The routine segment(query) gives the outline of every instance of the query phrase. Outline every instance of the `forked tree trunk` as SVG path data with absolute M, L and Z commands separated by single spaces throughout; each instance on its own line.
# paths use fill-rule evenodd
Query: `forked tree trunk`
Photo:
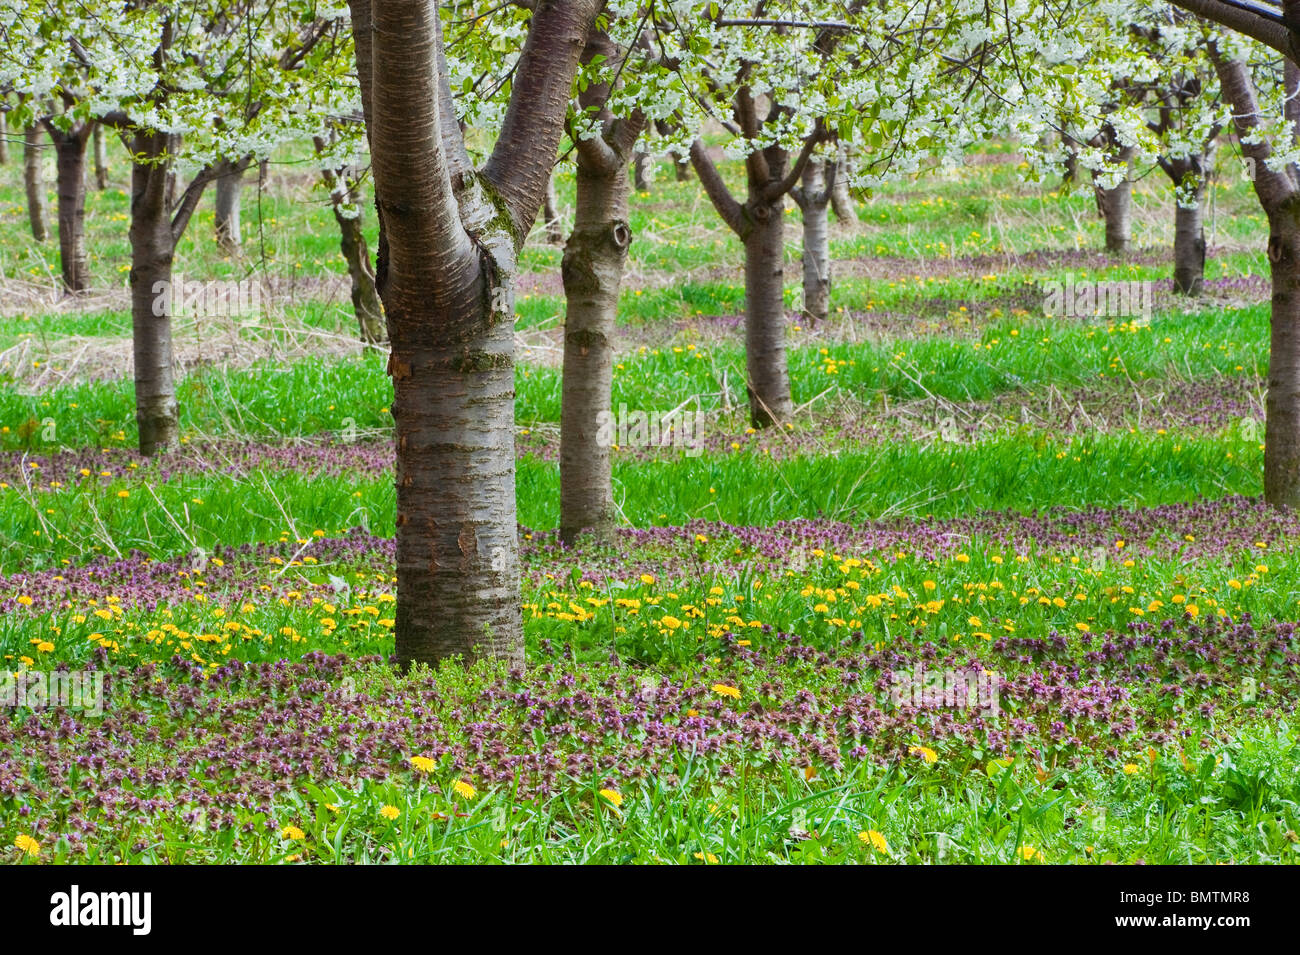
M 130 235 L 132 252 L 131 283 L 135 398 L 140 453 L 150 456 L 177 446 L 179 435 L 179 416 L 174 379 L 171 311 L 166 305 L 171 282 L 175 243 L 166 200 L 170 164 L 158 164 L 167 142 L 166 135 L 137 133 L 134 154 L 154 162 L 133 162 Z
M 566 307 L 562 389 L 560 476 L 560 531 L 562 542 L 572 543 L 583 530 L 608 539 L 617 523 L 612 493 L 610 428 L 601 418 L 610 414 L 615 332 L 619 292 L 630 242 L 628 157 L 644 124 L 641 115 L 618 120 L 601 108 L 608 98 L 607 84 L 592 84 L 580 93 L 580 105 L 601 111 L 602 136 L 578 143 L 575 225 L 566 245 L 562 265 Z M 588 40 L 582 59 L 614 56 L 616 52 L 605 33 L 595 33 Z
M 44 160 L 41 141 L 42 128 L 37 125 L 27 128 L 24 137 L 24 176 L 29 222 L 34 239 L 39 242 L 44 242 L 48 237 L 48 202 L 44 174 Z
M 791 194 L 802 212 L 803 240 L 803 312 L 815 321 L 825 321 L 829 313 L 829 299 L 831 284 L 831 261 L 829 243 L 829 208 L 831 201 L 831 190 L 827 182 L 827 172 L 835 179 L 836 166 L 815 157 L 804 168 L 801 187 Z
M 552 244 L 562 245 L 565 241 L 563 230 L 563 224 L 559 211 L 554 176 L 553 172 L 548 180 L 543 207 L 543 215 L 547 239 Z
M 85 238 L 86 154 L 90 131 L 88 124 L 78 123 L 69 131 L 65 132 L 50 124 L 46 126 L 56 150 L 57 193 L 58 197 L 57 214 L 59 234 L 61 275 L 65 291 L 75 294 L 89 289 L 88 258 Z
M 96 123 L 93 132 L 93 142 L 94 164 L 97 190 L 103 191 L 108 187 L 109 177 L 107 160 L 106 139 L 103 123 Z
M 396 655 L 399 663 L 433 662 L 452 656 L 497 658 L 513 665 L 523 658 L 515 494 L 513 285 L 516 255 L 543 202 L 583 44 L 596 13 L 594 0 L 555 0 L 537 5 L 517 66 L 510 100 L 495 149 L 480 173 L 471 167 L 454 114 L 436 2 L 425 0 L 350 0 L 354 43 L 383 240 L 379 284 L 390 331 L 397 466 L 396 539 L 397 564 Z
M 1226 60 L 1213 41 L 1208 47 L 1226 100 L 1233 109 L 1233 120 L 1244 155 L 1255 164 L 1254 188 L 1270 224 L 1268 248 L 1272 286 L 1271 332 L 1265 431 L 1264 488 L 1266 501 L 1276 507 L 1289 509 L 1300 506 L 1300 172 L 1294 165 L 1275 170 L 1267 165 L 1273 151 L 1266 135 L 1261 134 L 1258 101 L 1248 67 L 1243 61 Z
M 179 420 L 173 365 L 171 290 L 175 249 L 209 181 L 221 170 L 206 167 L 188 185 L 174 209 L 167 202 L 168 192 L 175 189 L 169 135 L 157 132 L 137 131 L 131 144 L 132 168 L 131 221 L 129 230 L 132 258 L 130 277 L 132 300 L 133 354 L 136 412 L 140 453 L 150 456 L 168 450 L 178 444 Z
M 708 197 L 725 223 L 741 238 L 745 249 L 745 328 L 748 405 L 752 424 L 759 428 L 787 422 L 793 415 L 785 338 L 784 281 L 784 197 L 795 188 L 816 146 L 826 138 L 820 125 L 806 139 L 799 157 L 790 169 L 787 150 L 775 144 L 752 153 L 746 158 L 747 194 L 743 205 L 732 195 L 699 138 L 691 144 L 691 161 Z M 750 141 L 758 138 L 764 124 L 779 116 L 783 108 L 772 103 L 767 120 L 757 117 L 758 98 L 747 88 L 741 88 L 734 99 L 739 127 Z
M 222 176 L 216 183 L 214 227 L 217 244 L 225 255 L 237 255 L 241 249 L 241 228 L 240 217 L 243 180 L 243 169 Z

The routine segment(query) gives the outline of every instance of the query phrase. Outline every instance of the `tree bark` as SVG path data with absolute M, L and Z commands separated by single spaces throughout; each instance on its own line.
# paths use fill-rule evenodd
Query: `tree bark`
M 41 141 L 41 127 L 37 125 L 27 128 L 24 137 L 24 176 L 30 227 L 35 241 L 44 242 L 48 237 L 48 202 L 44 177 L 44 166 Z
M 240 221 L 243 169 L 236 172 L 230 172 L 218 179 L 216 183 L 215 210 L 215 235 L 217 243 L 222 252 L 227 255 L 237 255 L 240 251 L 242 242 Z
M 1204 230 L 1205 189 L 1197 189 L 1192 208 L 1176 203 L 1175 212 L 1174 266 L 1174 282 L 1175 292 L 1190 296 L 1200 296 L 1203 290 L 1206 255 L 1206 242 Z
M 633 159 L 634 187 L 638 193 L 648 193 L 650 188 L 650 183 L 646 172 L 646 168 L 649 161 L 648 155 L 644 152 L 638 152 Z
M 794 415 L 787 364 L 784 298 L 784 198 L 773 202 L 752 203 L 746 208 L 753 222 L 745 241 L 745 262 L 744 266 L 746 303 L 745 328 L 747 383 L 751 422 L 756 427 L 765 427 L 786 422 Z
M 160 160 L 167 146 L 166 134 L 138 133 L 132 153 L 146 162 L 133 162 L 130 235 L 132 254 L 131 274 L 134 382 L 140 453 L 150 456 L 177 446 L 179 436 L 179 414 L 174 382 L 171 311 L 160 306 L 171 284 L 174 243 L 166 199 L 171 164 Z
M 66 132 L 47 121 L 47 130 L 56 148 L 57 202 L 61 274 L 65 292 L 75 294 L 89 289 L 88 259 L 85 238 L 86 154 L 92 124 L 78 123 Z
M 596 13 L 595 0 L 554 0 L 537 4 L 518 64 L 500 136 L 482 172 L 473 171 L 455 120 L 437 6 L 433 0 L 350 0 L 354 41 L 382 234 L 379 286 L 390 332 L 397 467 L 396 549 L 397 557 L 396 658 L 402 664 L 484 656 L 519 665 L 523 658 L 515 494 L 513 287 L 518 249 L 542 206 L 583 44 Z
M 0 109 L 0 165 L 7 164 L 9 157 L 8 128 L 7 111 Z
M 601 416 L 610 414 L 616 319 L 620 286 L 630 242 L 628 157 L 643 126 L 642 114 L 618 121 L 606 110 L 601 110 L 602 136 L 578 142 L 574 228 L 565 247 L 562 268 L 566 305 L 562 390 L 560 477 L 561 486 L 560 531 L 562 542 L 572 543 L 583 530 L 608 539 L 617 521 L 613 498 L 608 428 L 601 428 Z M 617 51 L 604 33 L 594 33 L 584 49 L 584 61 L 599 55 L 611 59 Z M 580 106 L 598 109 L 608 100 L 608 85 L 594 83 L 580 93 Z
M 1271 227 L 1268 245 L 1272 290 L 1268 384 L 1265 411 L 1264 493 L 1267 503 L 1286 510 L 1300 506 L 1300 173 L 1293 164 L 1274 171 L 1267 163 L 1272 154 L 1271 145 L 1260 130 L 1260 114 L 1255 88 L 1245 62 L 1226 59 L 1213 42 L 1208 48 L 1226 101 L 1233 107 L 1233 120 L 1243 154 L 1255 164 L 1254 188 Z
M 1099 138 L 1110 148 L 1112 161 L 1123 165 L 1125 169 L 1124 178 L 1113 188 L 1104 188 L 1099 183 L 1096 187 L 1096 198 L 1098 210 L 1105 223 L 1105 248 L 1107 252 L 1116 255 L 1126 255 L 1132 248 L 1132 195 L 1131 164 L 1135 151 L 1134 147 L 1119 144 L 1113 129 L 1108 125 Z
M 363 229 L 358 182 L 345 170 L 324 168 L 321 173 L 330 194 L 333 213 L 340 230 L 340 249 L 349 270 L 351 299 L 359 326 L 361 340 L 369 345 L 382 343 L 387 337 L 382 304 L 377 289 L 375 275 Z M 317 153 L 323 153 L 326 147 L 325 140 L 317 135 L 313 140 Z
M 143 129 L 134 134 L 130 151 L 132 158 L 131 220 L 129 229 L 132 257 L 130 276 L 132 300 L 133 370 L 140 453 L 151 456 L 177 446 L 179 434 L 179 417 L 173 369 L 171 290 L 174 251 L 208 183 L 227 166 L 207 167 L 194 177 L 173 208 L 166 199 L 175 188 L 175 172 L 172 166 L 173 142 L 168 134 Z
M 109 177 L 107 159 L 106 140 L 103 123 L 96 123 L 93 130 L 93 140 L 94 164 L 97 190 L 103 191 L 108 187 Z
M 786 422 L 793 414 L 785 341 L 784 287 L 784 197 L 797 185 L 817 145 L 827 137 L 824 129 L 819 125 L 805 140 L 802 152 L 791 166 L 787 150 L 775 144 L 753 151 L 746 157 L 747 193 L 744 205 L 733 197 L 699 138 L 691 146 L 691 161 L 705 191 L 721 218 L 745 244 L 745 305 L 747 388 L 751 422 L 757 429 Z M 745 138 L 756 140 L 764 123 L 776 118 L 782 108 L 773 103 L 766 121 L 757 115 L 758 97 L 742 86 L 735 97 L 736 120 Z
M 838 221 L 844 224 L 856 224 L 858 220 L 856 209 L 848 187 L 853 169 L 852 147 L 846 143 L 840 143 L 837 148 L 834 169 L 835 173 L 831 178 L 831 202 L 833 211 Z
M 543 210 L 543 214 L 547 238 L 550 244 L 563 245 L 565 241 L 562 222 L 559 211 L 554 176 L 553 172 L 547 182 Z
M 818 157 L 807 163 L 804 169 L 801 187 L 791 193 L 802 214 L 803 238 L 803 312 L 814 321 L 824 321 L 828 318 L 831 281 L 831 261 L 829 243 L 829 209 L 832 199 L 832 189 L 827 182 L 828 170 L 832 181 L 836 178 L 836 164 L 827 164 Z

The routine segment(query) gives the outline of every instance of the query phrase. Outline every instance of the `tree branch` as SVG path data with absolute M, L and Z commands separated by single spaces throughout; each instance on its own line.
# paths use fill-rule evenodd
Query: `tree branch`
M 746 231 L 743 208 L 726 186 L 717 167 L 709 157 L 702 141 L 697 138 L 692 143 L 690 149 L 690 159 L 704 189 L 719 215 L 727 225 L 743 239 Z
M 506 206 L 517 236 L 526 237 L 541 206 L 563 126 L 579 59 L 601 0 L 555 0 L 537 5 L 518 65 L 510 102 L 494 149 L 481 174 L 492 185 Z

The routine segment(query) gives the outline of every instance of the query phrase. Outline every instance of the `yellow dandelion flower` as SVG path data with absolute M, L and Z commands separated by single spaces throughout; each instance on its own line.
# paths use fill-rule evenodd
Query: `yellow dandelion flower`
M 611 789 L 601 789 L 598 794 L 615 807 L 621 807 L 623 800 L 621 793 Z
M 720 695 L 736 699 L 740 698 L 740 692 L 738 688 L 723 684 L 714 684 L 711 688 L 713 692 L 717 693 Z
M 435 765 L 434 761 L 428 757 L 422 756 L 412 756 L 408 761 L 412 768 L 419 772 L 426 773 L 432 771 Z
M 301 840 L 305 838 L 305 834 L 303 830 L 293 825 L 289 825 L 282 829 L 281 834 L 282 838 L 293 840 Z
M 389 805 L 384 805 L 379 811 L 379 815 L 390 821 L 395 820 L 400 815 L 400 811 L 395 806 Z
M 885 855 L 890 855 L 890 850 L 886 839 L 879 831 L 873 830 L 858 833 L 858 838 L 865 844 L 869 844 L 879 853 Z
M 463 780 L 458 780 L 453 787 L 456 794 L 467 800 L 475 798 L 476 790 L 474 786 Z

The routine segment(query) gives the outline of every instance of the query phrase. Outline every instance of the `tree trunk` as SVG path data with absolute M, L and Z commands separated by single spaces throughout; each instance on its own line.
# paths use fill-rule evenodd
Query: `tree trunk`
M 42 128 L 38 125 L 27 128 L 24 137 L 24 176 L 30 227 L 35 241 L 44 242 L 48 237 L 48 202 L 44 177 L 44 166 L 41 141 Z
M 750 201 L 748 208 L 753 223 L 745 242 L 746 352 L 747 382 L 751 421 L 756 428 L 787 422 L 794 415 L 787 365 L 785 315 L 783 294 L 784 276 L 784 197 L 772 203 Z
M 635 156 L 633 161 L 634 181 L 634 187 L 638 193 L 649 193 L 650 185 L 646 172 L 646 168 L 649 161 L 648 155 L 644 152 L 638 152 Z
M 1267 136 L 1260 129 L 1260 109 L 1248 66 L 1244 62 L 1226 59 L 1213 41 L 1207 46 L 1226 101 L 1232 106 L 1233 120 L 1243 154 L 1255 164 L 1254 189 L 1271 227 L 1268 248 L 1272 287 L 1270 327 L 1270 355 L 1265 425 L 1264 488 L 1267 503 L 1285 509 L 1300 507 L 1300 173 L 1293 164 L 1274 171 L 1268 163 L 1274 152 Z
M 620 164 L 608 172 L 579 157 L 574 229 L 565 247 L 562 270 L 566 300 L 560 462 L 561 499 L 560 536 L 567 545 L 586 529 L 607 538 L 615 525 L 608 432 L 600 427 L 601 416 L 610 414 L 615 326 L 620 285 L 631 237 L 628 215 L 629 194 L 626 167 Z
M 856 224 L 858 220 L 855 206 L 849 191 L 848 184 L 852 175 L 852 147 L 845 142 L 838 145 L 834 167 L 834 175 L 830 184 L 832 208 L 837 219 L 844 224 Z
M 1096 192 L 1098 210 L 1105 222 L 1105 247 L 1107 252 L 1117 255 L 1127 254 L 1131 250 L 1132 236 L 1132 187 L 1130 167 L 1134 151 L 1132 147 L 1121 146 L 1116 149 L 1114 159 L 1125 166 L 1125 177 L 1113 188 L 1108 189 L 1097 185 Z
M 106 147 L 106 139 L 103 124 L 96 122 L 93 132 L 94 165 L 97 189 L 101 191 L 107 189 L 109 180 Z
M 336 220 L 340 228 L 340 246 L 348 268 L 351 285 L 351 298 L 359 326 L 361 341 L 372 345 L 382 343 L 387 338 L 382 303 L 376 289 L 375 278 L 362 226 L 360 214 L 348 216 L 336 206 L 334 211 Z
M 1269 256 L 1272 282 L 1272 299 L 1269 370 L 1266 404 L 1264 487 L 1266 500 L 1275 505 L 1287 508 L 1300 507 L 1300 199 L 1270 218 Z
M 57 192 L 58 198 L 57 214 L 59 235 L 61 274 L 65 291 L 76 294 L 89 288 L 88 262 L 85 238 L 86 150 L 89 134 L 89 129 L 74 127 L 69 133 L 49 128 L 56 150 Z
M 9 157 L 8 130 L 7 112 L 0 109 L 0 165 L 7 164 Z
M 1202 293 L 1206 255 L 1206 243 L 1204 229 L 1205 190 L 1201 187 L 1195 195 L 1195 206 L 1188 208 L 1176 202 L 1175 211 L 1174 265 L 1174 288 L 1177 293 L 1196 297 Z
M 802 176 L 802 187 L 794 196 L 802 214 L 803 238 L 803 312 L 814 321 L 825 321 L 829 313 L 829 299 L 831 283 L 831 261 L 829 245 L 829 219 L 828 212 L 831 200 L 831 191 L 826 181 L 827 165 L 819 158 L 808 161 Z M 836 167 L 833 163 L 829 168 L 831 175 L 835 177 Z
M 596 0 L 554 0 L 537 4 L 514 74 L 511 96 L 496 144 L 481 172 L 474 172 L 455 118 L 437 5 L 433 0 L 349 0 L 363 109 L 366 120 L 382 237 L 379 287 L 390 331 L 397 469 L 396 544 L 397 559 L 396 654 L 399 664 L 485 656 L 518 666 L 523 660 L 515 491 L 513 290 L 519 249 L 544 202 L 583 45 L 596 15 Z
M 543 207 L 543 215 L 548 243 L 560 245 L 564 244 L 563 223 L 560 216 L 554 178 L 554 172 L 548 179 Z
M 177 446 L 179 434 L 179 417 L 174 378 L 171 311 L 165 304 L 172 280 L 172 267 L 175 244 L 166 199 L 171 162 L 159 160 L 167 147 L 167 136 L 159 133 L 139 133 L 133 153 L 153 162 L 133 163 L 130 235 L 132 254 L 131 282 L 135 400 L 140 452 L 149 456 Z
M 243 168 L 236 172 L 232 171 L 222 176 L 216 181 L 215 214 L 215 234 L 217 243 L 222 252 L 227 255 L 237 255 L 241 249 L 241 236 L 240 217 L 243 180 Z

